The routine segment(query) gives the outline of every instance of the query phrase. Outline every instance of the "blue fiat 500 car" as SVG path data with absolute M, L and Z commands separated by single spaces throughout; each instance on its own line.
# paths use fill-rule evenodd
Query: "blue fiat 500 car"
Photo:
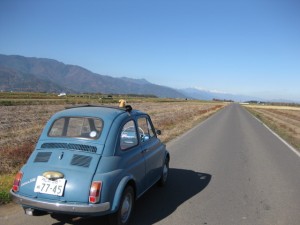
M 33 152 L 26 163 L 16 175 L 11 192 L 13 200 L 24 208 L 26 214 L 33 215 L 39 212 L 70 214 L 81 216 L 100 216 L 109 214 L 109 220 L 111 224 L 128 224 L 134 205 L 135 200 L 156 183 L 164 185 L 168 176 L 170 156 L 165 146 L 157 137 L 160 131 L 155 130 L 149 115 L 138 110 L 134 110 L 129 106 L 118 108 L 88 105 L 79 107 L 70 108 L 57 113 L 48 121 Z

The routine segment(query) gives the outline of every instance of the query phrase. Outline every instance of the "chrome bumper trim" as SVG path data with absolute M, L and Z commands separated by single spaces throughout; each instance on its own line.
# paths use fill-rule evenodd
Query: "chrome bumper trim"
M 45 211 L 52 212 L 72 213 L 84 214 L 89 215 L 87 214 L 92 214 L 104 212 L 110 209 L 110 203 L 108 202 L 103 203 L 99 204 L 68 204 L 56 202 L 57 203 L 51 202 L 41 201 L 36 199 L 25 197 L 18 194 L 10 190 L 10 193 L 12 197 L 12 199 L 15 203 L 26 206 L 38 209 Z

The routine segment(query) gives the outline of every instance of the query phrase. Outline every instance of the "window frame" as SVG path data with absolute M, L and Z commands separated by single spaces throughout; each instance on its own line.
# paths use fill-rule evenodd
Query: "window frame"
M 60 117 L 54 120 L 51 125 L 47 132 L 47 136 L 51 138 L 72 138 L 79 139 L 96 140 L 100 138 L 105 125 L 104 124 L 104 120 L 98 117 L 80 116 L 62 116 L 64 117 Z M 83 119 L 87 119 L 88 121 L 89 126 L 91 130 L 90 132 L 95 131 L 96 131 L 97 135 L 94 137 L 73 136 L 69 136 L 67 135 L 70 121 L 70 119 L 74 119 L 73 118 L 77 119 L 79 118 Z M 50 135 L 52 129 L 55 123 L 59 120 L 62 120 L 60 119 L 64 119 L 63 130 L 62 128 L 62 133 L 60 136 L 56 136 Z M 91 119 L 100 121 L 102 126 L 101 125 L 101 129 L 98 133 L 98 131 L 96 128 L 95 121 L 93 124 L 94 127 L 91 127 Z M 92 128 L 95 128 L 95 130 L 92 130 Z
M 139 145 L 140 141 L 138 137 L 137 124 L 135 119 L 133 118 L 129 120 L 128 120 L 124 123 L 122 125 L 119 133 L 118 140 L 119 145 L 118 143 L 119 149 L 122 151 L 120 152 L 125 152 Z M 134 129 L 135 133 L 136 140 L 136 144 L 135 144 L 131 146 L 125 147 L 127 148 L 122 148 L 122 139 L 121 141 L 122 137 L 122 134 L 124 130 L 123 130 L 126 124 L 130 123 L 128 122 L 133 122 Z M 130 125 L 128 128 L 131 127 Z
M 139 116 L 136 121 L 137 121 L 137 125 L 139 129 L 140 128 L 139 124 L 139 120 L 141 119 L 145 119 L 145 120 L 147 127 L 147 134 L 149 135 L 149 139 L 145 140 L 141 140 L 143 139 L 141 138 L 139 130 L 138 131 L 139 136 L 138 134 L 138 136 L 141 143 L 144 143 L 154 138 L 155 137 L 157 137 L 156 134 L 154 127 L 150 118 L 148 115 L 141 115 L 143 116 Z

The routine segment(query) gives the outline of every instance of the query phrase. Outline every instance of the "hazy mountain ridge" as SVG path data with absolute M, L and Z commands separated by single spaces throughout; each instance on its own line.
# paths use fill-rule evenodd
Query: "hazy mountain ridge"
M 152 95 L 160 97 L 197 99 L 204 100 L 212 100 L 214 99 L 240 101 L 240 102 L 253 100 L 264 101 L 263 99 L 241 95 L 237 95 L 226 93 L 219 93 L 211 91 L 201 90 L 194 88 L 176 89 L 151 83 L 144 79 L 136 79 L 125 77 L 118 78 L 94 73 L 82 67 L 74 65 L 69 65 L 52 59 L 29 57 L 14 55 L 11 56 L 0 54 L 0 91 L 11 91 L 50 92 L 89 93 L 116 94 L 129 94 Z
M 64 92 L 91 93 L 103 93 L 128 94 L 155 95 L 159 97 L 184 98 L 187 96 L 172 88 L 153 84 L 143 79 L 135 79 L 123 77 L 119 78 L 97 74 L 79 66 L 73 65 L 67 65 L 61 62 L 51 59 L 28 57 L 18 56 L 14 55 L 10 56 L 0 54 L 0 89 L 4 91 L 32 91 L 55 92 L 66 91 Z
M 218 99 L 219 100 L 230 100 L 240 102 L 255 100 L 259 101 L 263 101 L 263 99 L 261 99 L 249 96 L 242 95 L 238 95 L 227 93 L 222 93 L 205 90 L 201 90 L 196 88 L 187 88 L 185 89 L 180 89 L 181 93 L 191 98 L 197 99 L 208 100 Z
M 8 91 L 11 90 L 15 91 L 36 92 L 43 92 L 46 90 L 53 90 L 51 91 L 56 92 L 67 91 L 72 92 L 72 90 L 66 89 L 50 81 L 47 81 L 37 77 L 33 74 L 23 73 L 19 71 L 9 68 L 0 67 L 0 90 L 4 90 Z

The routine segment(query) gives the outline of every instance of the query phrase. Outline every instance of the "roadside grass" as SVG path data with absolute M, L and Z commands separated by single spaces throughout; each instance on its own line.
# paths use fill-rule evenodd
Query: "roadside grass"
M 21 145 L 12 147 L 11 148 L 7 148 L 1 152 L 1 162 L 0 166 L 1 170 L 0 175 L 13 174 L 17 173 L 18 171 L 21 167 L 26 161 L 28 159 L 34 148 L 34 144 L 29 142 L 28 142 Z
M 255 111 L 255 107 L 245 107 L 248 111 L 260 120 L 276 133 L 287 142 L 300 152 L 300 140 L 299 135 L 294 128 L 292 128 L 287 122 L 286 124 L 278 123 L 276 116 L 271 117 L 260 111 L 256 110 Z M 277 109 L 282 109 L 279 107 L 277 107 Z M 279 111 L 277 115 L 280 115 Z M 291 110 L 289 109 L 284 109 L 287 110 Z
M 1 115 L 0 128 L 0 204 L 4 204 L 10 201 L 9 191 L 12 186 L 15 174 L 27 160 L 34 148 L 38 138 L 45 124 L 52 114 L 63 109 L 65 105 L 49 105 L 26 105 L 0 106 Z M 227 103 L 213 102 L 190 101 L 171 99 L 149 99 L 151 98 L 141 99 L 136 98 L 133 100 L 125 100 L 135 108 L 149 113 L 156 128 L 162 130 L 162 135 L 158 137 L 165 143 L 190 129 L 201 121 L 207 118 L 225 106 Z
M 273 109 L 288 110 L 293 110 L 300 111 L 299 103 L 298 105 L 290 106 L 273 105 L 243 105 L 247 108 L 262 109 Z
M 25 144 L 11 148 L 5 149 L 7 150 L 0 149 L 1 150 L 0 173 L 0 205 L 3 204 L 10 202 L 10 198 L 9 191 L 12 187 L 13 182 L 15 175 L 19 169 L 26 161 L 30 155 L 33 149 L 33 145 L 29 143 L 25 143 Z
M 12 174 L 3 174 L 5 175 L 0 175 L 0 205 L 3 204 L 9 203 L 11 201 L 9 191 L 11 188 L 13 183 L 14 177 L 14 175 Z

